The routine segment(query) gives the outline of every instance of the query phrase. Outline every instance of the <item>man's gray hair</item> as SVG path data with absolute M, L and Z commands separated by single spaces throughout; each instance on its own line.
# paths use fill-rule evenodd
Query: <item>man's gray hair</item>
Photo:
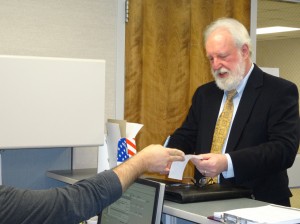
M 208 38 L 213 31 L 220 29 L 224 29 L 228 31 L 232 36 L 235 43 L 238 48 L 240 48 L 245 44 L 249 45 L 248 46 L 250 51 L 250 56 L 252 53 L 252 48 L 251 39 L 247 30 L 243 24 L 236 20 L 232 18 L 221 18 L 208 25 L 206 28 L 204 32 L 204 43 L 206 44 Z

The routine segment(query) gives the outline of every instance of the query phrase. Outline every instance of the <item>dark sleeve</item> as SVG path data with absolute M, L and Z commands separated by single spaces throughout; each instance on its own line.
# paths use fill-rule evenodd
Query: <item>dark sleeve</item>
M 199 122 L 200 113 L 200 109 L 202 105 L 201 101 L 199 95 L 200 97 L 199 89 L 198 89 L 193 96 L 192 101 L 191 108 L 190 106 L 189 111 L 184 121 L 181 126 L 177 129 L 175 131 L 170 137 L 167 147 L 173 148 L 177 148 L 183 151 L 187 154 L 194 154 L 195 150 L 196 141 L 199 130 L 198 128 L 200 121 Z
M 59 223 L 61 224 L 66 223 L 70 224 L 74 223 L 78 224 L 80 222 L 98 214 L 101 210 L 118 199 L 122 193 L 122 186 L 117 176 L 113 171 L 109 170 L 101 173 L 93 177 L 65 187 L 49 189 L 50 190 L 21 190 L 10 187 L 0 186 L 0 223 L 21 223 L 25 224 L 40 223 L 48 224 Z

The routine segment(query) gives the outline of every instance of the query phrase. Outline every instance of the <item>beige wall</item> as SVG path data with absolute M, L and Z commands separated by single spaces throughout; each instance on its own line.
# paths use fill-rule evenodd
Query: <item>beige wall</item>
M 256 62 L 258 66 L 263 67 L 274 67 L 279 68 L 280 76 L 297 84 L 299 90 L 300 88 L 300 38 L 295 38 L 293 39 L 285 39 L 273 40 L 257 41 L 256 58 Z M 300 148 L 298 152 L 300 154 Z
M 271 40 L 261 41 L 257 41 L 257 48 L 256 52 L 257 52 L 256 58 L 257 64 L 261 67 L 278 67 L 280 72 L 280 76 L 293 82 L 297 84 L 297 85 L 300 90 L 300 38 L 293 39 Z
M 120 108 L 123 112 L 123 101 L 118 105 L 116 104 L 117 92 L 124 87 L 118 86 L 119 80 L 116 76 L 123 79 L 124 73 L 119 72 L 118 65 L 124 58 L 123 53 L 117 54 L 119 42 L 119 38 L 124 39 L 125 34 L 119 35 L 120 24 L 119 23 L 119 6 L 122 0 L 90 0 L 86 1 L 76 0 L 55 0 L 47 1 L 25 0 L 9 0 L 11 1 L 0 0 L 0 55 L 18 55 L 48 57 L 78 58 L 97 59 L 106 59 L 105 96 L 105 118 L 115 118 Z M 93 147 L 89 148 L 74 150 L 74 167 L 81 168 L 81 163 L 89 167 L 93 167 L 97 166 L 97 148 Z M 90 163 L 85 163 L 87 159 Z
M 105 111 L 106 117 L 115 118 L 115 85 L 117 34 L 117 0 L 91 0 L 87 1 L 75 0 L 66 0 L 62 1 L 58 0 L 46 1 L 24 0 L 20 1 L 16 0 L 12 0 L 8 1 L 0 0 L 1 7 L 0 8 L 0 55 L 21 55 L 30 56 L 74 58 L 106 59 L 106 100 Z

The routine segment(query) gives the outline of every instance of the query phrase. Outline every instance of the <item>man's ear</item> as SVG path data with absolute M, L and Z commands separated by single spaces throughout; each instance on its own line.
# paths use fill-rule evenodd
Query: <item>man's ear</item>
M 245 59 L 245 57 L 250 57 L 250 53 L 249 46 L 247 44 L 243 44 L 241 48 L 242 55 Z

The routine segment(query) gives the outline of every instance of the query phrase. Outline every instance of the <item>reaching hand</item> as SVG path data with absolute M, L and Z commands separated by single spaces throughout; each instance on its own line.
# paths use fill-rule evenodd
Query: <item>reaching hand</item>
M 170 148 L 166 148 L 160 145 L 150 145 L 139 152 L 134 156 L 129 159 L 120 165 L 114 168 L 114 172 L 116 173 L 121 183 L 124 192 L 132 182 L 141 175 L 145 172 L 157 172 L 162 174 L 166 174 L 169 172 L 170 166 L 173 161 L 184 160 L 184 153 L 179 150 Z
M 163 174 L 167 174 L 169 171 L 172 162 L 175 161 L 183 161 L 184 159 L 184 153 L 181 151 L 176 149 L 170 148 L 166 148 L 160 145 L 150 145 L 142 150 L 136 155 L 141 157 L 144 161 L 146 165 L 145 169 L 149 172 L 155 172 Z

